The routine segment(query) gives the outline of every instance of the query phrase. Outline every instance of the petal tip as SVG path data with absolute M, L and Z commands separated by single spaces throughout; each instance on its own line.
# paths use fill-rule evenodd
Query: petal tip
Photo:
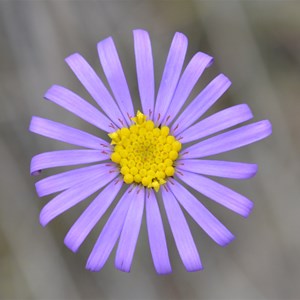
M 36 125 L 36 123 L 39 118 L 40 117 L 34 116 L 32 116 L 29 126 L 29 131 L 34 132 L 34 129 Z
M 249 203 L 247 207 L 240 213 L 244 218 L 248 218 L 251 213 L 252 212 L 254 207 L 254 203 L 253 202 L 249 200 Z
M 169 266 L 164 268 L 163 267 L 159 269 L 156 269 L 156 273 L 159 275 L 168 275 L 172 273 L 172 268 Z
M 115 268 L 122 272 L 126 273 L 130 273 L 131 270 L 130 267 L 126 267 L 121 265 L 120 267 L 116 262 L 115 267 Z
M 36 182 L 35 185 L 36 191 L 38 196 L 41 197 L 45 196 L 46 194 L 43 188 L 41 188 L 39 183 L 41 181 Z
M 39 220 L 41 225 L 44 227 L 50 222 L 49 215 L 47 211 L 46 212 L 44 208 L 43 208 L 40 213 Z
M 190 267 L 186 267 L 187 272 L 196 272 L 201 271 L 205 268 L 202 266 L 202 264 L 199 265 Z
M 225 82 L 223 83 L 229 86 L 233 83 L 231 81 L 226 75 L 222 73 L 220 74 L 215 78 L 221 80 Z
M 42 170 L 31 170 L 30 173 L 31 176 L 39 176 L 42 172 Z
M 49 100 L 50 100 L 51 96 L 52 95 L 57 92 L 59 92 L 59 90 L 60 86 L 55 84 L 53 85 L 49 88 L 48 89 L 44 94 L 44 99 Z
M 78 251 L 79 247 L 76 243 L 74 236 L 70 236 L 68 233 L 64 239 L 64 242 L 65 246 L 69 249 L 74 253 L 76 253 Z
M 64 61 L 68 63 L 74 56 L 75 58 L 78 53 L 73 53 L 68 56 L 66 57 L 65 58 L 64 60 L 66 60 Z
M 66 63 L 70 66 L 74 63 L 75 63 L 75 61 L 82 58 L 82 56 L 77 52 L 74 53 L 68 56 L 64 59 Z
M 208 55 L 210 59 L 206 67 L 206 69 L 212 66 L 214 62 L 214 58 Z
M 252 119 L 254 117 L 250 107 L 246 104 L 244 103 L 240 104 L 239 104 L 236 106 L 239 110 L 241 114 L 245 114 L 248 115 L 248 119 Z
M 235 237 L 234 235 L 230 233 L 230 235 L 229 235 L 225 238 L 219 243 L 218 243 L 221 247 L 225 247 L 230 244 L 234 239 L 235 241 Z
M 98 272 L 101 270 L 99 268 L 91 266 L 87 264 L 85 268 L 87 268 L 85 269 L 91 272 Z
M 180 40 L 181 42 L 186 43 L 188 42 L 188 39 L 186 35 L 180 32 L 176 32 L 174 36 L 174 40 L 175 38 Z
M 253 167 L 252 172 L 249 173 L 249 177 L 247 178 L 251 178 L 255 176 L 256 176 L 257 173 L 259 168 L 258 164 L 254 164 L 252 165 Z
M 139 29 L 134 29 L 133 32 L 134 37 L 136 35 L 146 35 L 144 34 L 148 35 L 149 34 L 148 31 L 145 30 L 145 29 L 137 28 Z
M 207 67 L 211 66 L 213 58 L 213 57 L 206 53 L 200 51 L 196 53 L 192 59 L 195 58 L 200 59 L 204 59 L 205 57 L 205 60 L 209 61 L 208 65 L 205 67 Z
M 98 272 L 104 267 L 106 260 L 104 261 L 99 259 L 99 257 L 97 260 L 97 256 L 92 253 L 88 259 L 85 268 L 89 271 L 94 272 Z
M 263 121 L 262 121 L 265 127 L 266 135 L 266 137 L 272 134 L 273 127 L 271 122 L 269 120 L 265 120 Z
M 97 43 L 97 47 L 98 51 L 102 50 L 102 47 L 106 45 L 107 44 L 114 44 L 113 39 L 111 36 L 108 37 L 102 40 Z

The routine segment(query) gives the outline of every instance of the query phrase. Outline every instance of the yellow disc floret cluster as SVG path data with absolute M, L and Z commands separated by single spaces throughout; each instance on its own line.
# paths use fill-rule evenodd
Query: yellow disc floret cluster
M 178 157 L 178 153 L 181 148 L 181 144 L 174 136 L 169 135 L 170 129 L 166 126 L 156 127 L 153 121 L 146 119 L 148 118 L 138 110 L 136 117 L 132 118 L 134 123 L 129 128 L 124 127 L 114 132 L 109 134 L 114 148 L 111 156 L 111 160 L 118 164 L 125 183 L 129 184 L 133 183 L 140 184 L 148 188 L 152 188 L 156 191 L 166 182 L 166 178 L 175 174 L 174 163 Z

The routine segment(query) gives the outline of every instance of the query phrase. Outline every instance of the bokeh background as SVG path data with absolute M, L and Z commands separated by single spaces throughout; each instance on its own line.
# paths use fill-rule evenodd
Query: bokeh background
M 0 299 L 300 299 L 300 198 L 300 158 L 300 102 L 299 98 L 300 74 L 300 1 L 259 1 L 135 0 L 80 1 L 76 0 L 30 1 L 0 0 L 0 148 Z M 243 181 L 218 180 L 254 200 L 255 208 L 250 217 L 246 220 L 200 196 L 200 200 L 213 211 L 236 236 L 236 240 L 225 248 L 219 247 L 201 231 L 189 217 L 188 219 L 204 265 L 204 272 L 187 273 L 181 262 L 167 224 L 166 229 L 174 274 L 166 276 L 157 276 L 152 264 L 144 221 L 138 242 L 131 273 L 127 274 L 114 269 L 114 254 L 100 273 L 90 273 L 83 267 L 105 220 L 99 224 L 76 255 L 63 245 L 63 239 L 69 228 L 91 199 L 67 212 L 42 229 L 38 222 L 39 210 L 51 198 L 39 199 L 34 190 L 35 179 L 29 176 L 30 157 L 40 152 L 68 148 L 65 144 L 28 133 L 28 125 L 33 114 L 65 123 L 98 134 L 94 129 L 71 114 L 42 99 L 44 93 L 54 82 L 68 87 L 92 101 L 64 62 L 64 57 L 78 51 L 102 74 L 96 50 L 97 42 L 112 34 L 117 45 L 131 90 L 137 104 L 138 98 L 133 51 L 132 28 L 146 28 L 152 37 L 156 77 L 158 83 L 174 31 L 181 31 L 189 37 L 189 48 L 186 63 L 196 51 L 208 52 L 215 57 L 215 63 L 203 76 L 193 93 L 197 94 L 205 84 L 220 72 L 224 73 L 234 82 L 230 89 L 209 113 L 230 105 L 247 102 L 253 111 L 256 120 L 270 119 L 273 124 L 273 135 L 265 141 L 218 157 L 240 161 L 257 162 L 260 167 L 258 175 L 253 180 Z M 47 171 L 44 175 L 53 174 Z

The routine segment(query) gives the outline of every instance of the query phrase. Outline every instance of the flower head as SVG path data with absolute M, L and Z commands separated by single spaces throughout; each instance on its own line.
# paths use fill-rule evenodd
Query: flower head
M 180 114 L 183 106 L 204 70 L 212 64 L 213 58 L 201 52 L 196 53 L 182 73 L 187 47 L 187 38 L 181 33 L 175 33 L 169 52 L 156 97 L 155 93 L 153 60 L 149 34 L 143 30 L 133 30 L 137 78 L 141 104 L 135 112 L 120 60 L 112 38 L 108 38 L 98 43 L 98 50 L 100 61 L 111 90 L 111 94 L 93 69 L 81 55 L 76 53 L 67 58 L 66 62 L 98 105 L 98 109 L 70 90 L 58 85 L 52 86 L 45 94 L 46 99 L 57 104 L 107 133 L 106 140 L 86 132 L 44 118 L 33 117 L 30 126 L 32 132 L 87 149 L 64 150 L 42 153 L 33 157 L 31 164 L 31 174 L 38 175 L 42 169 L 92 163 L 96 164 L 67 171 L 41 179 L 36 184 L 37 193 L 40 197 L 59 192 L 41 211 L 40 222 L 44 226 L 53 219 L 98 191 L 96 197 L 72 226 L 65 238 L 65 243 L 73 252 L 77 250 L 117 196 L 121 197 L 104 227 L 87 261 L 87 270 L 98 271 L 103 267 L 118 240 L 115 264 L 120 271 L 130 271 L 145 206 L 149 242 L 154 265 L 157 272 L 163 274 L 172 272 L 158 200 L 163 202 L 177 248 L 184 265 L 189 272 L 202 269 L 200 258 L 187 222 L 182 211 L 182 206 L 207 234 L 219 245 L 224 246 L 233 240 L 234 236 L 219 220 L 210 213 L 192 193 L 187 190 L 184 184 L 214 201 L 245 217 L 250 214 L 253 204 L 247 198 L 204 175 L 240 179 L 250 178 L 256 174 L 258 165 L 246 163 L 203 159 L 206 157 L 239 148 L 267 137 L 272 131 L 270 122 L 266 120 L 231 129 L 230 128 L 249 120 L 253 117 L 247 104 L 235 105 L 200 120 L 201 116 L 220 98 L 230 85 L 229 79 L 221 74 L 211 81 Z

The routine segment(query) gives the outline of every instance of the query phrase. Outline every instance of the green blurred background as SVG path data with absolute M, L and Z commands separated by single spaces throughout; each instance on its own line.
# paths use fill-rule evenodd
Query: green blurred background
M 299 237 L 300 185 L 299 153 L 300 105 L 299 95 L 300 77 L 300 1 L 250 1 L 134 0 L 80 1 L 76 0 L 28 1 L 0 0 L 0 173 L 0 299 L 7 299 L 300 299 L 300 241 Z M 166 226 L 171 259 L 174 272 L 168 276 L 156 276 L 151 260 L 145 223 L 143 223 L 135 255 L 131 273 L 127 274 L 115 270 L 113 256 L 100 273 L 90 273 L 84 269 L 85 262 L 103 223 L 99 224 L 76 255 L 72 253 L 63 245 L 63 237 L 87 204 L 81 204 L 55 220 L 44 229 L 38 223 L 39 210 L 51 198 L 39 199 L 34 190 L 35 179 L 29 176 L 30 157 L 40 152 L 66 148 L 64 144 L 27 133 L 31 115 L 37 115 L 65 123 L 98 134 L 95 130 L 71 114 L 41 99 L 44 93 L 52 84 L 62 84 L 91 100 L 64 62 L 64 57 L 79 51 L 101 73 L 96 47 L 97 42 L 108 36 L 113 35 L 120 54 L 133 97 L 138 100 L 133 50 L 132 31 L 136 28 L 148 29 L 152 39 L 157 83 L 159 81 L 173 33 L 180 30 L 189 37 L 189 48 L 186 63 L 196 51 L 208 52 L 215 57 L 215 63 L 205 74 L 195 89 L 194 95 L 211 79 L 221 72 L 226 74 L 234 84 L 210 113 L 225 106 L 246 102 L 254 112 L 255 120 L 270 119 L 273 124 L 273 134 L 271 138 L 256 145 L 224 155 L 226 159 L 255 162 L 260 166 L 258 176 L 248 181 L 218 180 L 254 200 L 255 209 L 247 221 L 202 197 L 198 198 L 236 235 L 236 240 L 226 248 L 219 247 L 201 231 L 189 217 L 188 219 L 204 265 L 204 272 L 187 273 L 182 265 L 169 230 Z

